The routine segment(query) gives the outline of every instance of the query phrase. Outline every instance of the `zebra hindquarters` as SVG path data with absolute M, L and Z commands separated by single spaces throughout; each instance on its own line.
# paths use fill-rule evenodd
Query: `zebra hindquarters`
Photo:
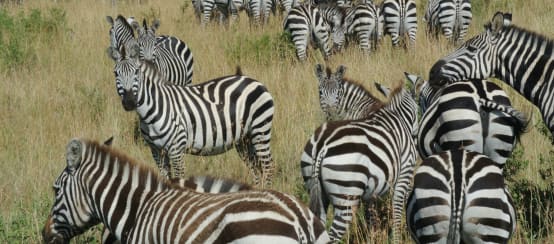
M 451 191 L 449 175 L 442 175 L 442 172 L 449 170 L 444 165 L 432 158 L 427 158 L 416 171 L 414 176 L 413 189 L 408 198 L 406 212 L 407 225 L 412 238 L 418 243 L 445 243 L 449 232 L 452 212 Z

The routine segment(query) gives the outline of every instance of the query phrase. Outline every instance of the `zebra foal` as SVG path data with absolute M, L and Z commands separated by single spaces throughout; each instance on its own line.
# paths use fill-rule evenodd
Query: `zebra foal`
M 161 176 L 158 172 L 107 146 L 83 139 L 74 139 L 69 142 L 66 152 L 66 167 L 54 183 L 55 201 L 42 232 L 45 243 L 68 243 L 73 237 L 82 233 L 96 224 L 103 223 L 109 230 L 122 243 L 261 243 L 327 243 L 329 238 L 321 221 L 298 200 L 288 195 L 274 191 L 246 191 L 222 194 L 210 194 L 200 193 L 181 187 Z
M 418 243 L 507 243 L 515 230 L 516 224 L 516 218 L 514 206 L 510 195 L 505 186 L 502 165 L 479 153 L 465 150 L 452 150 L 433 155 L 425 159 L 415 171 L 413 188 L 408 198 L 406 214 L 408 228 L 413 239 Z
M 213 155 L 223 153 L 234 146 L 253 174 L 255 183 L 259 184 L 258 174 L 260 170 L 267 186 L 271 184 L 273 164 L 270 148 L 271 129 L 274 111 L 273 98 L 264 85 L 258 81 L 241 74 L 232 75 L 214 79 L 200 84 L 189 86 L 179 86 L 166 82 L 152 63 L 129 57 L 123 52 L 123 59 L 115 64 L 114 71 L 117 91 L 121 98 L 123 107 L 126 111 L 136 111 L 139 117 L 142 135 L 150 147 L 154 158 L 163 175 L 180 177 L 184 174 L 183 153 L 198 155 Z
M 498 78 L 508 84 L 539 108 L 543 119 L 552 136 L 552 143 L 554 143 L 554 41 L 544 36 L 516 26 L 511 25 L 511 14 L 507 13 L 497 12 L 493 17 L 490 23 L 485 26 L 485 31 L 462 44 L 458 49 L 437 61 L 431 69 L 429 82 L 434 86 L 441 86 L 448 83 L 471 79 L 486 79 L 490 77 Z
M 417 152 L 412 137 L 417 129 L 417 105 L 411 93 L 400 86 L 392 91 L 390 95 L 390 101 L 367 118 L 358 120 L 327 122 L 317 128 L 305 146 L 300 162 L 301 171 L 306 188 L 310 195 L 310 209 L 325 222 L 328 205 L 333 204 L 334 216 L 330 231 L 332 241 L 339 241 L 348 229 L 354 215 L 361 201 L 369 202 L 372 197 L 382 196 L 393 186 L 393 242 L 398 243 L 400 239 L 400 226 L 404 205 L 405 195 L 409 189 Z

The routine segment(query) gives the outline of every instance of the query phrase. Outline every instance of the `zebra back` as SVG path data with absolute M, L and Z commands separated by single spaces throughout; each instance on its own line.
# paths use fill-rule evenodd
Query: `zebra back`
M 374 112 L 384 106 L 384 104 L 359 83 L 344 77 L 346 67 L 342 65 L 338 67 L 336 72 L 332 73 L 331 69 L 328 67 L 323 72 L 323 65 L 317 64 L 315 74 L 319 81 L 319 90 L 320 106 L 322 110 L 326 115 L 326 121 L 339 120 L 353 120 L 367 118 Z
M 55 201 L 43 231 L 44 241 L 48 243 L 67 243 L 71 238 L 102 222 L 122 243 L 144 243 L 150 240 L 156 240 L 161 243 L 183 243 L 189 241 L 195 243 L 214 243 L 246 241 L 255 242 L 261 238 L 269 242 L 298 243 L 328 243 L 329 238 L 321 221 L 315 216 L 299 201 L 291 196 L 273 191 L 246 191 L 223 194 L 205 194 L 179 187 L 160 175 L 153 169 L 137 162 L 128 156 L 112 148 L 85 139 L 74 139 L 68 144 L 66 158 L 67 166 L 54 183 Z
M 510 195 L 505 186 L 502 165 L 479 153 L 465 150 L 451 150 L 427 157 L 417 168 L 414 177 L 413 188 L 408 198 L 406 213 L 408 228 L 414 240 L 419 243 L 507 243 L 511 236 L 515 232 L 516 220 L 515 209 Z

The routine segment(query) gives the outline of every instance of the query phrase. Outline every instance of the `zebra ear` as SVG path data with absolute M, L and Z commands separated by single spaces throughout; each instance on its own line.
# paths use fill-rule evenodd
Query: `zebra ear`
M 79 167 L 79 166 L 82 160 L 83 145 L 81 141 L 77 139 L 72 139 L 67 146 L 66 151 L 66 156 L 67 168 L 71 174 L 72 173 Z
M 320 82 L 326 77 L 324 73 L 323 67 L 324 66 L 320 64 L 316 64 L 315 74 L 318 79 Z
M 132 28 L 136 31 L 138 31 L 138 30 L 140 26 L 138 22 L 134 20 L 130 23 L 130 24 Z
M 491 22 L 491 30 L 494 35 L 499 34 L 502 29 L 505 26 L 504 13 L 500 12 L 497 12 L 494 16 Z
M 158 28 L 159 28 L 160 24 L 160 23 L 159 19 L 155 19 L 155 21 L 154 19 L 151 26 L 151 30 L 155 33 Z
M 336 74 L 335 72 L 335 77 L 341 80 L 343 79 L 345 73 L 347 68 L 343 65 L 340 65 L 337 69 Z
M 116 48 L 112 47 L 108 47 L 106 51 L 108 56 L 112 59 L 117 62 L 121 60 L 122 56 L 121 54 Z
M 504 13 L 504 24 L 503 22 L 504 27 L 510 26 L 512 21 L 512 13 Z
M 112 17 L 110 16 L 106 16 L 106 19 L 108 23 L 112 26 L 114 25 L 114 21 Z

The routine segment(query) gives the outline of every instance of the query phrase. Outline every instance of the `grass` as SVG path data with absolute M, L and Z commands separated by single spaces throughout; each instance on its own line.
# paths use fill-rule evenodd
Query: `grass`
M 111 0 L 69 0 L 59 1 L 37 0 L 27 1 L 22 5 L 5 4 L 0 11 L 1 42 L 0 63 L 0 142 L 0 243 L 37 243 L 41 241 L 40 231 L 46 219 L 53 200 L 51 184 L 65 166 L 64 153 L 66 144 L 72 137 L 86 137 L 102 141 L 111 136 L 115 137 L 114 146 L 149 164 L 154 164 L 149 151 L 142 141 L 135 139 L 135 113 L 124 112 L 116 93 L 113 74 L 113 61 L 107 57 L 105 50 L 109 44 L 106 15 L 134 16 L 138 19 L 159 17 L 161 22 L 159 33 L 177 36 L 188 44 L 194 53 L 194 83 L 234 73 L 237 65 L 241 66 L 244 73 L 263 82 L 274 97 L 276 105 L 272 142 L 272 151 L 277 168 L 273 188 L 306 199 L 301 180 L 298 163 L 301 151 L 312 132 L 324 119 L 318 104 L 315 63 L 326 63 L 334 69 L 342 63 L 347 67 L 346 76 L 360 81 L 370 88 L 373 80 L 389 85 L 403 80 L 403 70 L 426 76 L 433 63 L 454 48 L 442 41 L 427 40 L 422 22 L 418 33 L 416 50 L 406 51 L 390 47 L 390 38 L 386 38 L 378 51 L 369 56 L 352 47 L 324 62 L 318 50 L 308 50 L 308 62 L 298 62 L 283 38 L 280 17 L 271 19 L 269 25 L 261 29 L 249 28 L 246 14 L 241 14 L 240 22 L 227 27 L 210 25 L 203 29 L 195 19 L 188 0 L 169 0 L 160 5 L 155 1 L 118 1 L 114 7 Z M 550 168 L 552 146 L 543 134 L 538 110 L 506 85 L 502 84 L 517 109 L 533 115 L 530 130 L 522 138 L 516 162 L 529 162 L 514 175 L 515 182 L 528 182 L 539 187 L 523 197 L 540 200 L 540 195 L 553 179 L 542 177 Z M 469 36 L 481 32 L 483 23 L 497 10 L 514 12 L 513 23 L 552 37 L 553 7 L 548 0 L 525 1 L 491 1 L 487 6 L 483 3 L 477 6 Z M 247 182 L 251 181 L 246 166 L 232 149 L 229 153 L 211 157 L 185 156 L 187 175 L 205 174 L 228 177 Z M 520 222 L 512 243 L 554 243 L 554 231 L 550 225 L 542 236 L 530 234 L 530 227 Z M 375 243 L 387 242 L 387 228 L 386 219 L 369 233 L 355 227 L 347 241 L 357 243 L 368 239 Z M 77 243 L 99 241 L 99 232 L 97 227 L 77 239 Z M 521 211 L 537 205 L 517 206 Z M 5 55 L 4 46 L 10 46 L 13 50 Z M 32 19 L 32 29 L 23 23 Z M 421 17 L 424 4 L 418 1 Z M 356 226 L 364 226 L 360 217 Z M 6 25 L 18 31 L 10 32 Z M 543 206 L 544 212 L 553 211 Z M 410 240 L 405 231 L 404 240 Z M 536 215 L 547 220 L 546 215 Z

